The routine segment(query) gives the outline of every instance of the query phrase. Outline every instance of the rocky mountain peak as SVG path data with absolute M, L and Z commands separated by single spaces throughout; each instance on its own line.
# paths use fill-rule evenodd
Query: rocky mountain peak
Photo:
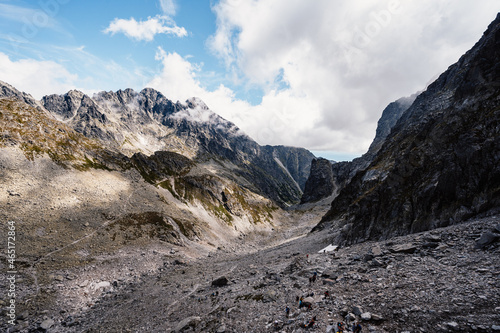
M 417 97 L 418 93 L 412 95 L 408 97 L 403 97 L 389 104 L 383 111 L 381 117 L 378 122 L 375 137 L 368 151 L 369 154 L 373 155 L 378 151 L 385 140 L 390 133 L 392 129 L 405 111 L 410 107 Z
M 281 205 L 297 203 L 300 198 L 309 172 L 310 162 L 315 156 L 303 148 L 281 147 L 262 147 L 240 130 L 236 125 L 213 112 L 200 98 L 194 97 L 189 99 L 184 103 L 170 101 L 162 93 L 151 88 L 145 88 L 139 94 L 131 89 L 97 93 L 92 98 L 79 92 L 71 91 L 64 95 L 51 95 L 43 98 L 42 103 L 48 111 L 80 133 L 90 138 L 101 140 L 107 147 L 115 149 L 129 157 L 139 152 L 149 156 L 159 150 L 166 150 L 184 155 L 197 161 L 222 160 L 234 165 L 235 171 L 233 177 L 237 179 L 245 179 L 245 185 L 261 195 L 268 197 Z
M 197 97 L 192 97 L 186 100 L 186 105 L 190 108 L 195 109 L 197 108 L 205 110 L 209 110 L 208 106 L 207 106 L 201 98 Z
M 0 80 L 0 98 L 13 98 L 21 100 L 31 106 L 38 106 L 38 104 L 34 98 L 29 94 L 20 91 L 15 88 L 9 84 Z

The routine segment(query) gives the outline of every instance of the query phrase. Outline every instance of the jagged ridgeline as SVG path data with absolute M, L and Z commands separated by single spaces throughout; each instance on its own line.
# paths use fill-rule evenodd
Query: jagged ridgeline
M 188 247 L 195 242 L 209 248 L 227 245 L 237 238 L 241 239 L 254 232 L 269 232 L 280 224 L 283 208 L 299 202 L 306 182 L 314 155 L 305 149 L 280 146 L 260 146 L 230 122 L 213 113 L 201 100 L 194 98 L 182 103 L 174 103 L 154 89 L 144 89 L 139 93 L 130 89 L 100 93 L 90 97 L 78 91 L 71 91 L 66 94 L 46 96 L 39 101 L 7 84 L 0 81 L 0 156 L 2 197 L 9 206 L 9 210 L 0 210 L 0 217 L 6 220 L 25 221 L 30 227 L 22 239 L 38 246 L 22 249 L 27 257 L 58 249 L 63 245 L 39 235 L 54 232 L 68 234 L 74 239 L 84 239 L 90 233 L 94 251 L 89 255 L 98 255 L 115 249 L 158 241 Z M 87 244 L 82 241 L 68 253 L 87 252 Z
M 469 218 L 498 212 L 500 205 L 500 15 L 498 15 L 475 46 L 464 55 L 423 92 L 408 106 L 389 109 L 387 116 L 388 122 L 379 122 L 377 136 L 368 153 L 361 158 L 336 169 L 334 163 L 334 174 L 340 179 L 347 180 L 334 200 L 330 210 L 315 229 L 332 228 L 338 231 L 338 242 L 351 243 L 371 239 L 385 239 L 393 236 L 422 231 L 463 221 Z M 388 124 L 391 131 L 383 130 Z M 389 112 L 395 117 L 388 117 Z
M 299 200 L 309 173 L 310 161 L 314 156 L 303 148 L 260 146 L 232 123 L 222 118 L 213 112 L 200 100 L 196 98 L 189 99 L 186 103 L 174 103 L 154 89 L 147 88 L 138 93 L 130 89 L 113 92 L 101 92 L 92 98 L 78 91 L 71 91 L 64 95 L 45 96 L 42 100 L 43 107 L 59 119 L 87 137 L 98 139 L 109 147 L 124 152 L 141 152 L 147 155 L 160 150 L 177 152 L 199 163 L 203 163 L 211 160 L 221 165 L 223 169 L 231 169 L 231 177 L 238 180 L 251 190 L 270 198 L 280 205 L 292 204 Z

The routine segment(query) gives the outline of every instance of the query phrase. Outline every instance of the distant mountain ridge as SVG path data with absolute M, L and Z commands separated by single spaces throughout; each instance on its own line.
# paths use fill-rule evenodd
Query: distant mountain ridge
M 338 232 L 337 242 L 352 243 L 370 239 L 385 239 L 393 236 L 426 230 L 459 222 L 471 217 L 500 209 L 500 13 L 473 48 L 464 55 L 423 92 L 415 100 L 401 115 L 384 141 L 372 144 L 376 150 L 366 167 L 359 168 L 333 202 L 330 210 L 315 229 L 332 228 Z
M 299 201 L 307 179 L 313 154 L 303 148 L 262 146 L 258 144 L 241 131 L 237 126 L 214 113 L 199 98 L 192 98 L 183 103 L 174 103 L 159 92 L 149 87 L 138 93 L 131 89 L 121 90 L 114 92 L 100 92 L 92 98 L 78 91 L 71 91 L 63 95 L 52 95 L 43 97 L 41 101 L 42 106 L 61 121 L 89 138 L 95 138 L 104 142 L 111 148 L 117 149 L 127 155 L 137 152 L 142 152 L 148 155 L 161 150 L 176 152 L 198 161 L 206 161 L 212 159 L 229 162 L 235 166 L 234 170 L 236 177 L 242 177 L 251 189 L 272 199 L 281 205 L 292 204 Z

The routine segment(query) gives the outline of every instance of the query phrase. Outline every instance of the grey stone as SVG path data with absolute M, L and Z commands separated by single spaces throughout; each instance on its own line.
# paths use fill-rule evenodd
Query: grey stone
M 405 243 L 407 244 L 400 244 L 392 246 L 389 250 L 392 252 L 397 253 L 414 253 L 417 248 L 414 244 L 410 243 Z
M 377 258 L 374 258 L 374 259 L 370 261 L 369 265 L 372 267 L 381 267 L 385 266 L 384 262 Z
M 476 241 L 476 248 L 480 249 L 484 249 L 485 248 L 489 245 L 497 241 L 500 237 L 500 235 L 498 234 L 496 234 L 490 231 L 486 231 L 488 232 L 483 233 L 479 240 Z
M 51 319 L 47 319 L 45 320 L 40 324 L 40 328 L 45 329 L 43 330 L 47 330 L 51 328 L 55 323 L 55 321 Z
M 324 279 L 323 281 L 323 285 L 328 285 L 332 286 L 336 284 L 336 282 L 334 280 L 330 279 Z
M 374 257 L 378 257 L 383 255 L 383 252 L 380 246 L 375 246 L 371 248 L 371 253 L 372 253 Z
M 189 327 L 195 327 L 201 320 L 201 318 L 197 316 L 193 316 L 186 318 L 177 324 L 176 329 L 175 327 L 174 332 L 181 332 Z
M 228 283 L 228 279 L 224 276 L 222 276 L 212 281 L 212 286 L 218 287 L 222 287 L 227 285 Z
M 355 315 L 360 316 L 363 312 L 364 311 L 360 308 L 362 307 L 357 306 L 353 306 L 352 311 Z
M 362 320 L 367 321 L 371 320 L 372 318 L 372 316 L 370 312 L 365 312 L 360 315 L 360 316 Z

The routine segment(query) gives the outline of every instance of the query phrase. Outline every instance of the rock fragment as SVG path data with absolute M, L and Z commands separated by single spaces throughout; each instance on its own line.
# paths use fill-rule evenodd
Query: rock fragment
M 218 287 L 222 287 L 227 285 L 228 283 L 228 279 L 224 276 L 222 276 L 212 281 L 212 286 Z
M 201 320 L 202 319 L 198 316 L 192 316 L 187 318 L 186 318 L 180 322 L 178 324 L 174 330 L 175 333 L 184 331 L 186 329 L 190 327 L 195 327 Z
M 51 328 L 55 323 L 55 321 L 51 319 L 46 319 L 40 324 L 40 328 L 44 330 L 47 330 Z

